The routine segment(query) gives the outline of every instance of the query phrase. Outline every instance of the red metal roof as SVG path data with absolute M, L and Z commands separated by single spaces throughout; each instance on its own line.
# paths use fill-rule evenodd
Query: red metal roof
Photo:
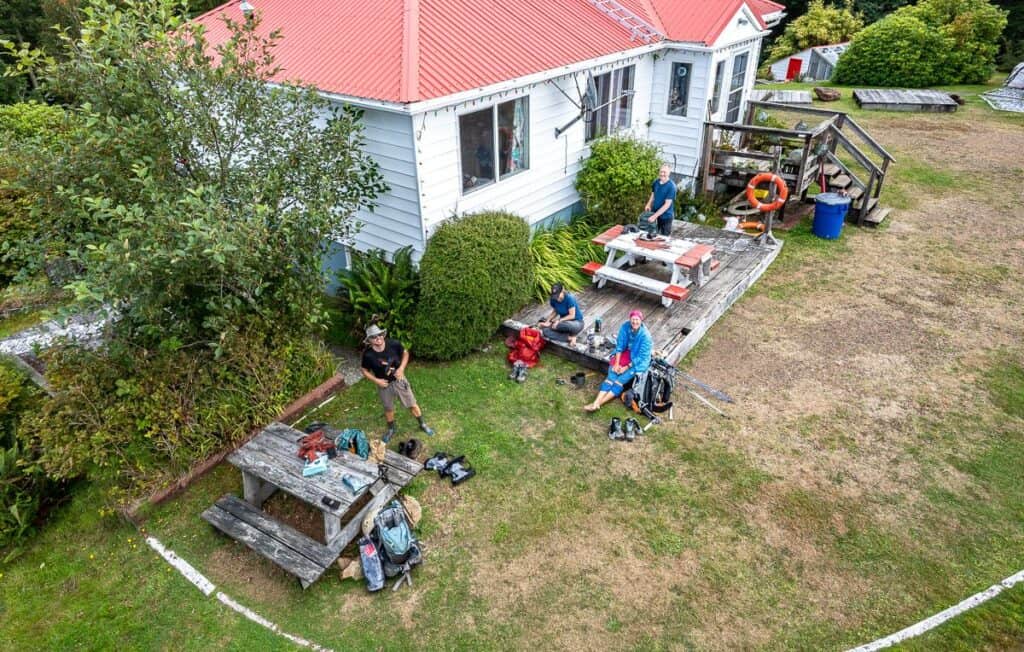
M 300 80 L 328 92 L 401 104 L 445 96 L 635 48 L 644 44 L 587 0 L 331 0 L 250 0 L 262 17 L 261 32 L 279 29 L 283 36 L 275 50 L 276 63 L 283 68 L 278 80 Z M 711 44 L 744 2 L 767 14 L 782 6 L 767 0 L 618 0 L 621 4 L 671 40 Z M 235 20 L 243 20 L 238 1 L 234 0 L 194 19 L 206 26 L 211 43 L 222 43 L 229 35 L 220 17 L 223 13 Z

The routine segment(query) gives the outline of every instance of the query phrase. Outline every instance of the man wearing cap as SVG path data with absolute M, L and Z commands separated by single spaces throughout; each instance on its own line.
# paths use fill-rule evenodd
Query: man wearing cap
M 600 386 L 599 391 L 593 402 L 584 406 L 584 410 L 588 412 L 597 411 L 603 405 L 621 394 L 625 385 L 637 375 L 646 372 L 650 367 L 653 349 L 653 340 L 644 322 L 644 314 L 639 310 L 634 310 L 629 313 L 629 320 L 621 325 L 617 338 L 615 350 L 611 357 L 607 376 Z
M 542 334 L 547 340 L 566 342 L 571 346 L 575 345 L 576 335 L 584 328 L 583 315 L 575 296 L 565 291 L 562 283 L 555 283 L 552 287 L 549 302 L 553 310 L 546 319 L 537 324 L 542 327 Z
M 386 338 L 386 331 L 374 324 L 367 328 L 365 342 L 367 346 L 362 355 L 361 370 L 364 377 L 377 386 L 378 395 L 384 408 L 387 425 L 382 441 L 387 444 L 396 432 L 394 403 L 396 398 L 418 419 L 420 429 L 428 435 L 433 435 L 434 431 L 425 422 L 410 385 L 405 376 L 405 370 L 409 360 L 409 353 L 399 341 Z

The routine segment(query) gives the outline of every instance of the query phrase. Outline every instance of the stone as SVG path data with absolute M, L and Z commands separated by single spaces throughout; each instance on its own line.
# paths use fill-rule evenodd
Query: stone
M 841 96 L 840 92 L 836 89 L 821 87 L 814 87 L 813 90 L 818 100 L 827 102 L 839 100 Z

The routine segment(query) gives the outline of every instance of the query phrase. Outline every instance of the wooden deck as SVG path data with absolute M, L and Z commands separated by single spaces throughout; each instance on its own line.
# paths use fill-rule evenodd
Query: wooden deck
M 693 289 L 687 300 L 663 307 L 658 297 L 612 284 L 600 290 L 593 284 L 576 294 L 585 318 L 584 330 L 578 337 L 578 346 L 574 349 L 557 342 L 549 342 L 544 350 L 567 358 L 592 369 L 606 371 L 608 349 L 590 351 L 586 349 L 587 334 L 598 317 L 602 320 L 602 335 L 613 339 L 632 309 L 643 310 L 656 349 L 671 363 L 675 363 L 694 347 L 713 324 L 764 272 L 779 253 L 781 246 L 760 246 L 749 236 L 676 220 L 672 236 L 713 246 L 720 265 L 704 286 Z M 532 325 L 550 313 L 549 305 L 544 303 L 527 306 L 504 323 L 501 330 L 512 335 L 525 325 Z M 672 272 L 669 268 L 651 262 L 633 267 L 632 271 L 667 280 Z
M 857 89 L 852 92 L 854 98 L 860 108 L 872 110 L 907 111 L 936 112 L 955 112 L 958 106 L 956 102 L 946 93 L 938 91 L 921 89 Z

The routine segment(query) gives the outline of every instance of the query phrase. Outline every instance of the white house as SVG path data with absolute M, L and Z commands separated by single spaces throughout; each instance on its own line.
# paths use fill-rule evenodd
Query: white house
M 419 256 L 433 230 L 449 216 L 487 209 L 503 209 L 521 215 L 532 224 L 567 218 L 580 204 L 573 182 L 594 137 L 622 130 L 658 143 L 677 177 L 685 183 L 695 177 L 705 119 L 739 121 L 754 78 L 762 38 L 783 15 L 782 6 L 768 0 L 375 0 L 249 0 L 262 15 L 262 30 L 280 29 L 284 37 L 274 52 L 283 78 L 312 84 L 333 101 L 363 107 L 367 151 L 377 161 L 390 189 L 373 211 L 357 215 L 364 224 L 354 243 L 358 249 L 380 248 L 390 251 L 411 244 Z M 215 43 L 227 36 L 219 14 L 243 20 L 238 2 L 229 3 L 198 17 Z

